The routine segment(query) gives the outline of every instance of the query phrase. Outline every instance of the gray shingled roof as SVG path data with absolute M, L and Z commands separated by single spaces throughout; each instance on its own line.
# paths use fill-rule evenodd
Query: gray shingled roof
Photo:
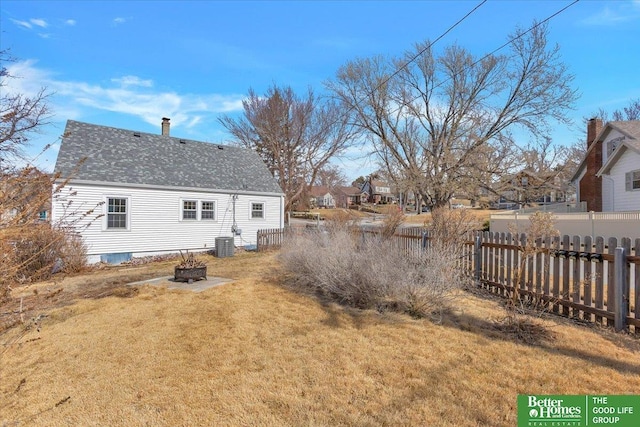
M 64 178 L 71 176 L 73 180 L 168 187 L 184 187 L 245 192 L 283 193 L 266 166 L 255 152 L 243 148 L 208 143 L 173 137 L 103 126 L 68 120 L 54 170 Z M 82 158 L 87 158 L 77 171 L 77 164 Z

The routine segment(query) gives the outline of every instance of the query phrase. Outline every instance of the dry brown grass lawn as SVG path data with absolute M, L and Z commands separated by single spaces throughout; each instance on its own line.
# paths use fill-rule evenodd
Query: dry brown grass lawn
M 350 310 L 295 293 L 277 284 L 277 254 L 245 254 L 209 261 L 210 274 L 233 278 L 236 282 L 197 293 L 143 286 L 131 297 L 81 298 L 65 306 L 47 311 L 39 330 L 18 325 L 0 335 L 0 425 L 119 425 L 314 426 L 341 425 L 510 426 L 516 423 L 516 397 L 518 393 L 555 394 L 628 394 L 640 391 L 640 345 L 638 339 L 554 318 L 540 320 L 557 338 L 534 347 L 515 343 L 495 329 L 493 320 L 503 314 L 498 300 L 467 294 L 457 302 L 458 308 L 439 324 L 398 315 Z M 76 279 L 78 285 L 98 280 L 102 272 Z
M 418 215 L 408 215 L 404 222 L 407 224 L 418 226 L 431 223 L 431 213 L 422 213 Z M 472 209 L 467 210 L 476 217 L 481 224 L 486 221 L 490 219 L 491 214 L 499 211 L 494 210 Z

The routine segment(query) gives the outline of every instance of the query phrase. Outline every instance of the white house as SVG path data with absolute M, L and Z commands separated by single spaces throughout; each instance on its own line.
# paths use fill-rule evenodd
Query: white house
M 640 121 L 616 121 L 608 122 L 603 127 L 599 120 L 593 119 L 588 123 L 587 142 L 587 153 L 572 179 L 576 186 L 577 194 L 577 200 L 586 202 L 588 210 L 607 212 L 640 211 Z
M 134 257 L 176 252 L 180 250 L 200 251 L 214 249 L 217 237 L 234 236 L 235 246 L 256 244 L 257 229 L 284 227 L 284 194 L 258 155 L 251 150 L 172 137 L 169 133 L 169 119 L 162 119 L 162 135 L 151 134 L 73 121 L 67 121 L 55 168 L 58 183 L 69 180 L 61 192 L 53 195 L 52 220 L 73 223 L 87 245 L 89 262 L 120 262 Z M 95 208 L 91 215 L 84 214 Z
M 603 142 L 603 165 L 596 175 L 602 177 L 602 204 L 603 212 L 628 211 L 640 211 L 640 121 L 619 121 L 607 123 L 600 136 Z

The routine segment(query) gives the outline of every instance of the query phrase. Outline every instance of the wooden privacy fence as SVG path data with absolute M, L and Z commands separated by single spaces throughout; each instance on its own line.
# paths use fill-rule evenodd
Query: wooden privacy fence
M 627 329 L 640 335 L 640 239 L 623 239 L 595 237 L 564 236 L 528 241 L 525 234 L 483 232 L 470 235 L 460 261 L 460 267 L 475 278 L 477 285 L 491 292 L 505 296 L 514 291 L 539 304 L 539 308 L 581 320 L 615 326 L 616 330 Z M 428 230 L 418 227 L 399 229 L 390 240 L 392 247 L 402 251 L 409 256 L 421 254 L 431 241 Z M 258 251 L 279 248 L 290 231 L 284 229 L 258 230 Z M 363 239 L 380 231 L 361 229 Z
M 413 227 L 409 228 L 402 228 L 393 235 L 391 241 L 392 247 L 396 248 L 408 254 L 418 254 L 427 245 L 430 238 L 428 231 L 420 227 Z M 272 249 L 279 249 L 286 238 L 287 235 L 296 231 L 306 230 L 304 228 L 287 228 L 283 229 L 266 229 L 257 231 L 257 251 L 264 251 Z M 362 234 L 364 240 L 369 236 L 373 237 L 379 235 L 379 231 L 374 229 L 358 229 L 357 232 Z
M 258 230 L 257 235 L 257 251 L 264 251 L 272 249 L 279 249 L 284 241 L 286 229 L 264 229 L 262 230 Z
M 469 244 L 475 278 L 480 286 L 504 296 L 511 291 L 516 291 L 521 295 L 534 299 L 552 312 L 587 321 L 614 325 L 617 330 L 628 329 L 640 334 L 640 239 L 636 239 L 632 246 L 631 239 L 623 238 L 620 242 L 615 238 L 609 238 L 606 243 L 604 238 L 566 236 L 527 241 L 526 234 L 496 233 L 486 232 L 475 236 L 474 242 Z

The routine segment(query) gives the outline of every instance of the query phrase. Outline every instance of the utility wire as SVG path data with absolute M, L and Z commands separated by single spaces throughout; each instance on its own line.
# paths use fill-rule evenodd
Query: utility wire
M 469 17 L 473 13 L 487 2 L 487 0 L 483 0 L 464 16 L 451 26 L 443 33 L 421 50 L 405 63 L 404 63 L 399 67 L 396 70 L 373 89 L 365 94 L 364 99 L 371 95 L 380 88 L 384 85 L 392 78 L 405 68 L 412 62 L 416 60 L 436 43 L 443 38 L 456 27 Z M 347 110 L 351 112 L 351 109 Z
M 443 80 L 439 83 L 435 85 L 432 89 L 436 89 L 440 87 L 445 83 L 451 80 L 469 69 L 473 68 L 476 65 L 524 36 L 540 26 L 546 23 L 566 10 L 580 1 L 581 0 L 574 0 L 574 1 L 531 27 L 525 31 L 512 38 L 497 48 L 482 57 L 453 75 Z M 404 103 L 390 113 L 395 113 L 399 112 L 401 108 L 405 107 L 409 103 L 413 102 L 421 97 L 420 94 L 408 102 Z M 366 96 L 370 96 L 375 90 L 379 89 L 382 85 L 378 85 L 374 91 L 368 92 Z M 425 47 L 418 55 L 414 56 L 413 60 L 415 59 L 427 49 Z M 399 70 L 392 74 L 392 76 L 396 75 Z M 348 110 L 349 111 L 355 107 L 355 105 Z M 385 84 L 390 78 L 385 80 Z

